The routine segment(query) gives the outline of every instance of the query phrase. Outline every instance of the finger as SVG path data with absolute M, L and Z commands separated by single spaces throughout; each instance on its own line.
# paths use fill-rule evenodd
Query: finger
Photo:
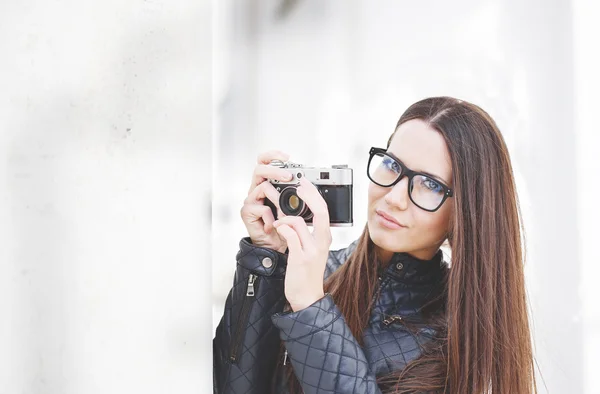
M 284 215 L 281 210 L 279 205 L 279 201 L 280 193 L 275 188 L 269 181 L 263 181 L 263 183 L 256 187 L 250 195 L 244 200 L 244 204 L 265 205 L 264 198 L 268 199 L 276 208 L 277 213 L 277 217 L 283 217 Z
M 297 194 L 307 205 L 313 213 L 313 237 L 324 246 L 328 247 L 331 240 L 330 219 L 327 205 L 323 197 L 312 183 L 304 178 L 300 178 L 300 185 L 297 189 Z
M 255 187 L 253 191 L 248 195 L 244 202 L 251 204 L 262 203 L 265 198 L 269 199 L 278 209 L 279 207 L 279 198 L 280 194 L 275 188 L 269 181 L 263 181 L 262 183 Z
M 262 220 L 265 233 L 270 234 L 274 227 L 272 223 L 276 222 L 270 207 L 265 205 L 249 204 L 244 204 L 241 213 L 243 218 L 247 218 L 251 223 L 257 221 Z
M 311 247 L 314 242 L 314 240 L 307 225 L 305 221 L 302 217 L 294 216 L 286 216 L 280 218 L 273 223 L 274 227 L 277 228 L 282 225 L 286 225 L 294 229 L 300 241 L 301 245 L 304 250 Z
M 289 155 L 286 153 L 276 150 L 273 150 L 266 152 L 259 154 L 259 155 L 257 159 L 257 164 L 268 164 L 273 160 L 289 161 Z
M 258 185 L 266 180 L 271 179 L 278 180 L 284 182 L 290 181 L 292 178 L 292 174 L 284 169 L 278 167 L 262 164 L 257 166 L 256 166 L 254 171 L 251 185 L 249 193 Z
M 289 250 L 290 254 L 297 254 L 302 253 L 302 248 L 297 234 L 292 228 L 285 224 L 282 224 L 276 228 L 276 229 L 280 236 L 286 240 Z

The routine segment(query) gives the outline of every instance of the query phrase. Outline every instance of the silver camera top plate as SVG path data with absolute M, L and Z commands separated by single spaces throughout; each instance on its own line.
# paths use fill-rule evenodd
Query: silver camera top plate
M 287 182 L 283 182 L 275 180 L 271 180 L 272 183 L 287 185 L 293 185 L 298 183 L 300 177 L 305 177 L 315 185 L 353 185 L 352 169 L 348 168 L 348 165 L 337 165 L 329 167 L 306 167 L 301 164 L 290 162 L 291 161 L 284 162 L 280 160 L 272 160 L 270 165 L 285 169 L 291 172 L 293 176 L 292 180 Z

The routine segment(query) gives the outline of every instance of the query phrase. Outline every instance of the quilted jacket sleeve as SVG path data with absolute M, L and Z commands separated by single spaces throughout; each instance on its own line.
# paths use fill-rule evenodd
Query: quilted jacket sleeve
M 303 310 L 290 313 L 278 313 L 272 316 L 273 323 L 280 331 L 280 337 L 285 343 L 289 358 L 305 394 L 344 393 L 381 394 L 377 385 L 375 376 L 371 373 L 365 354 L 352 334 L 344 318 L 329 294 Z
M 217 328 L 213 344 L 214 393 L 227 394 L 258 393 L 263 394 L 268 392 L 280 345 L 278 330 L 274 327 L 270 318 L 274 313 L 282 311 L 285 303 L 284 288 L 284 278 L 287 261 L 287 256 L 272 250 L 253 246 L 249 238 L 243 238 L 240 243 L 240 249 L 237 255 L 237 265 L 233 286 L 227 297 L 224 314 Z

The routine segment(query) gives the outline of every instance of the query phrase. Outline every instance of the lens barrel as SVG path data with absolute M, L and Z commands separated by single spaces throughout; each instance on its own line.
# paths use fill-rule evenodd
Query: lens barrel
M 298 216 L 302 217 L 306 220 L 311 218 L 313 214 L 305 203 L 297 194 L 297 186 L 288 186 L 281 191 L 279 201 L 279 205 L 282 212 L 284 214 L 287 216 Z

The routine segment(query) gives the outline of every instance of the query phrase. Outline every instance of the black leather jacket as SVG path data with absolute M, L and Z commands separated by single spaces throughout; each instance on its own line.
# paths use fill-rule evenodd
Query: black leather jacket
M 448 268 L 442 257 L 441 249 L 430 262 L 419 260 L 405 253 L 396 253 L 380 276 L 380 291 L 363 337 L 363 346 L 354 338 L 330 294 L 307 308 L 296 312 L 282 312 L 285 303 L 284 284 L 287 256 L 272 250 L 253 246 L 249 238 L 244 238 L 240 243 L 233 287 L 227 297 L 225 311 L 213 339 L 214 362 L 214 393 L 249 393 L 266 394 L 270 392 L 273 372 L 277 363 L 281 339 L 287 350 L 287 361 L 291 363 L 305 393 L 381 393 L 375 378 L 401 369 L 409 362 L 421 354 L 421 345 L 430 339 L 434 332 L 429 326 L 422 326 L 418 331 L 406 329 L 402 320 L 418 321 L 424 302 L 441 293 L 443 280 Z M 347 248 L 329 253 L 325 274 L 326 278 L 344 263 L 356 246 L 356 241 Z

